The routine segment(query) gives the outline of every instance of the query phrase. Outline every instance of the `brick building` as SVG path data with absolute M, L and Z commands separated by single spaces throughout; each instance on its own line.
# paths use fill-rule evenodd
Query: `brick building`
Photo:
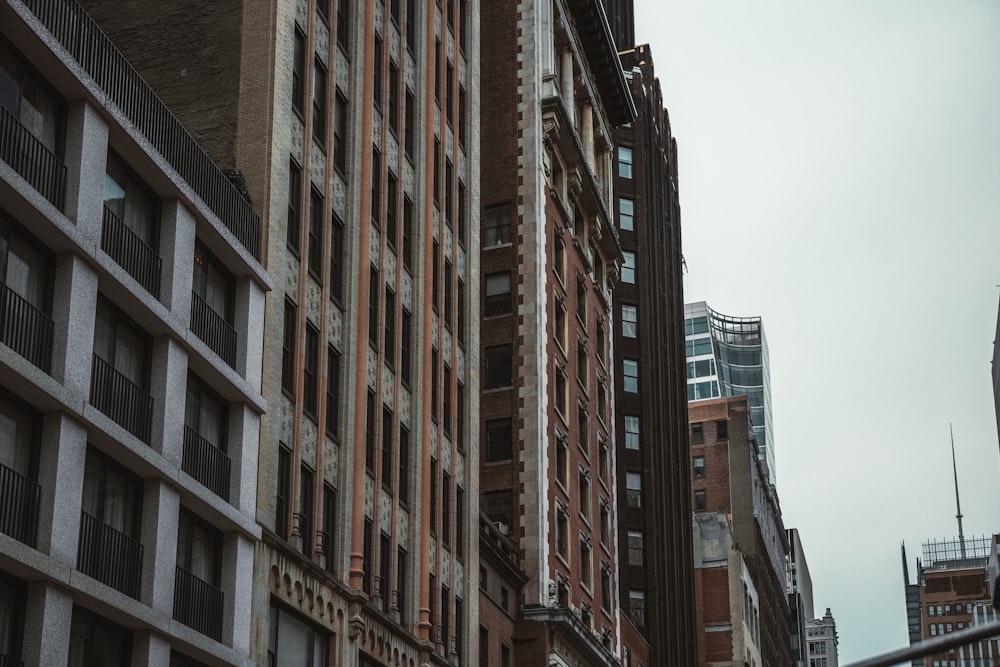
M 249 664 L 253 621 L 249 614 L 256 543 L 258 424 L 266 405 L 260 389 L 265 292 L 273 286 L 260 261 L 261 220 L 253 208 L 87 14 L 73 0 L 11 0 L 0 4 L 0 665 L 158 665 Z
M 482 350 L 480 494 L 483 510 L 499 531 L 512 536 L 526 580 L 518 600 L 514 656 L 516 665 L 615 664 L 619 644 L 612 399 L 615 382 L 610 354 L 611 293 L 622 257 L 613 221 L 613 127 L 633 119 L 633 107 L 600 0 L 560 2 L 482 3 L 482 51 L 491 55 L 482 64 L 482 127 L 490 138 L 482 144 Z
M 696 664 L 693 567 L 685 367 L 681 235 L 676 148 L 648 44 L 621 51 L 622 66 L 637 109 L 636 120 L 616 131 L 617 164 L 615 208 L 624 260 L 621 278 L 614 292 L 615 408 L 619 544 L 627 547 L 620 559 L 621 603 L 623 612 L 648 642 L 648 658 L 641 659 L 642 645 L 629 647 L 634 664 Z
M 700 665 L 728 664 L 791 665 L 789 613 L 786 591 L 785 555 L 788 547 L 776 495 L 768 480 L 754 440 L 747 397 L 741 396 L 701 401 L 689 404 L 693 509 L 695 522 L 695 582 Z

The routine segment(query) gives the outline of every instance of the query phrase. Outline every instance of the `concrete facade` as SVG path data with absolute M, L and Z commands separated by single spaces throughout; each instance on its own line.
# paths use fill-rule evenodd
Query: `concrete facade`
M 60 3 L 44 7 L 15 0 L 0 5 L 0 46 L 16 96 L 3 107 L 2 144 L 19 148 L 0 155 L 0 233 L 3 237 L 0 362 L 0 408 L 5 426 L 0 474 L 5 517 L 0 522 L 0 585 L 13 605 L 0 610 L 6 644 L 0 654 L 27 664 L 250 664 L 251 626 L 244 611 L 252 584 L 253 546 L 262 534 L 255 521 L 258 424 L 266 405 L 261 392 L 262 329 L 259 316 L 271 282 L 257 258 L 260 219 L 165 108 L 78 6 Z M 150 117 L 173 134 L 151 131 Z
M 828 607 L 823 618 L 811 618 L 806 621 L 806 632 L 808 647 L 809 667 L 838 667 L 839 663 L 838 654 L 838 638 L 835 620 Z

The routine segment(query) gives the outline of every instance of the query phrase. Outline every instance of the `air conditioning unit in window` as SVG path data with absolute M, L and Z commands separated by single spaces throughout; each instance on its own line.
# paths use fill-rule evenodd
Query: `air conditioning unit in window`
M 506 523 L 498 521 L 499 522 L 494 522 L 496 529 L 503 535 L 508 535 L 509 527 Z

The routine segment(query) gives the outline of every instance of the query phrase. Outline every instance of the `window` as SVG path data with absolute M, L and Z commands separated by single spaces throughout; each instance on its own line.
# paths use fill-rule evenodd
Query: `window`
M 445 206 L 444 210 L 445 218 L 445 223 L 450 229 L 455 218 L 454 217 L 453 205 L 454 201 L 453 194 L 453 182 L 454 178 L 453 173 L 454 172 L 453 165 L 450 159 L 446 159 L 445 173 L 444 192 Z
M 439 207 L 441 190 L 441 142 L 435 138 L 433 157 L 433 199 L 436 207 Z
M 291 397 L 295 398 L 295 360 L 296 352 L 295 347 L 297 335 L 297 310 L 295 305 L 286 298 L 284 305 L 282 363 L 282 390 Z
M 644 591 L 634 590 L 629 590 L 629 616 L 632 622 L 639 628 L 645 628 L 646 622 L 646 599 Z
M 693 476 L 696 478 L 700 478 L 705 476 L 705 456 L 694 456 L 693 459 Z
M 363 538 L 362 567 L 363 571 L 362 590 L 370 595 L 373 595 L 374 565 L 374 555 L 373 528 L 371 520 L 366 518 L 363 523 Z
M 348 103 L 346 98 L 338 88 L 335 97 L 334 120 L 333 163 L 334 167 L 343 175 L 346 171 L 346 162 L 347 152 L 346 148 L 347 136 L 347 125 Z M 341 0 L 341 5 L 347 0 Z
M 344 229 L 342 221 L 334 214 L 331 227 L 330 250 L 330 299 L 336 303 L 340 303 L 343 298 L 343 281 L 345 257 L 343 239 Z
M 432 305 L 435 312 L 438 312 L 440 300 L 440 245 L 436 240 L 433 244 L 432 261 Z
M 49 253 L 18 225 L 4 217 L 0 210 L 0 300 L 6 301 L 5 312 L 0 313 L 0 319 L 5 320 L 0 330 L 0 340 L 40 368 L 48 372 L 52 354 L 51 337 L 51 277 L 54 273 L 53 262 Z
M 149 377 L 149 340 L 146 334 L 104 299 L 98 297 L 93 348 L 94 355 L 91 385 L 91 403 L 143 441 L 149 442 L 151 423 L 151 404 L 147 394 Z
M 487 492 L 483 494 L 483 511 L 493 523 L 503 525 L 497 527 L 502 534 L 508 534 L 512 524 L 513 512 L 513 498 L 511 490 L 503 490 L 499 491 Z
M 381 289 L 379 274 L 378 270 L 374 266 L 370 266 L 369 298 L 368 307 L 368 335 L 369 343 L 377 350 L 379 346 L 379 329 L 378 325 L 379 309 L 379 293 Z
M 229 489 L 228 469 L 210 464 L 219 458 L 207 456 L 213 451 L 204 449 L 205 445 L 226 452 L 227 446 L 228 404 L 196 377 L 189 374 L 187 384 L 185 412 L 185 441 L 182 468 L 221 496 L 226 497 L 221 491 Z
M 633 177 L 633 148 L 626 146 L 618 146 L 618 173 L 621 178 L 632 179 Z
M 621 230 L 634 231 L 634 202 L 631 198 L 619 197 L 619 224 Z
M 700 422 L 691 424 L 691 435 L 690 440 L 691 444 L 700 444 L 704 442 L 704 427 L 703 423 Z
M 464 348 L 466 336 L 466 318 L 465 283 L 460 278 L 457 282 L 457 305 L 456 320 L 457 336 L 459 344 Z
M 485 293 L 484 316 L 488 317 L 509 314 L 512 310 L 511 287 L 511 275 L 509 271 L 505 272 L 487 274 L 485 282 Z
M 397 242 L 397 221 L 396 217 L 398 204 L 398 181 L 395 175 L 390 169 L 388 173 L 387 184 L 387 202 L 385 218 L 385 232 L 388 245 L 395 249 Z
M 590 543 L 587 538 L 581 538 L 580 543 L 580 569 L 581 585 L 590 591 L 593 582 L 592 577 L 592 563 Z
M 506 461 L 512 459 L 512 419 L 508 418 L 495 419 L 486 421 L 486 438 L 484 452 L 484 462 Z
M 233 325 L 235 280 L 230 272 L 200 243 L 196 242 L 193 265 L 193 279 L 192 290 L 202 304 L 206 305 L 220 318 L 228 324 Z
M 413 210 L 413 203 L 408 197 L 404 196 L 403 213 L 403 258 L 403 266 L 409 271 L 412 267 L 414 223 Z
M 441 596 L 440 624 L 441 632 L 441 638 L 442 642 L 446 647 L 450 646 L 450 592 L 447 586 L 442 585 L 440 590 Z
M 16 121 L 29 132 L 49 150 L 61 157 L 63 102 L 50 93 L 42 80 L 36 78 L 17 54 L 7 49 L 4 42 L 0 45 L 0 106 L 6 109 Z
M 288 211 L 286 229 L 286 246 L 297 256 L 299 252 L 300 236 L 300 214 L 299 210 L 301 195 L 301 168 L 294 159 L 290 159 L 289 166 L 288 201 Z
M 196 578 L 215 587 L 219 586 L 221 567 L 221 536 L 216 530 L 196 519 L 194 515 L 182 508 L 179 515 L 177 543 L 176 566 Z M 195 586 L 187 585 L 193 589 Z
M 399 611 L 400 619 L 400 623 L 406 623 L 409 619 L 406 594 L 407 584 L 408 579 L 407 572 L 407 551 L 403 548 L 398 546 L 397 553 L 397 564 L 396 577 L 397 607 Z
M 324 542 L 323 546 L 325 557 L 325 566 L 328 572 L 335 573 L 337 569 L 337 560 L 335 556 L 335 536 L 338 528 L 336 502 L 336 489 L 328 483 L 324 483 L 323 488 L 323 536 Z
M 556 480 L 567 492 L 569 488 L 569 460 L 568 443 L 565 437 L 561 434 L 557 433 L 555 448 Z
M 444 324 L 450 331 L 451 327 L 453 299 L 452 292 L 452 277 L 453 269 L 451 261 L 445 258 L 444 283 Z
M 5 480 L 3 493 L 6 510 L 0 520 L 0 531 L 30 545 L 34 545 L 36 524 L 23 519 L 37 513 L 37 501 L 31 490 L 33 486 L 28 480 L 37 480 L 37 457 L 40 433 L 40 417 L 21 404 L 14 397 L 0 391 L 0 476 Z M 0 639 L 4 625 L 0 623 Z
M 381 478 L 382 485 L 384 490 L 390 493 L 392 488 L 393 450 L 393 444 L 392 440 L 394 431 L 393 414 L 389 408 L 383 405 L 382 427 Z
M 567 415 L 567 395 L 566 376 L 563 368 L 557 368 L 555 372 L 555 390 L 556 408 L 565 418 Z
M 393 365 L 393 358 L 395 354 L 395 326 L 396 322 L 395 311 L 395 295 L 388 285 L 385 288 L 385 296 L 384 339 L 385 361 L 391 368 Z
M 308 269 L 309 275 L 322 285 L 321 261 L 322 257 L 322 235 L 324 211 L 324 201 L 322 195 L 314 188 L 310 188 L 310 204 L 308 262 Z
M 601 437 L 601 441 L 599 449 L 599 480 L 606 485 L 610 479 L 610 450 L 606 442 Z
M 642 482 L 641 473 L 637 472 L 626 472 L 626 507 L 631 508 L 642 508 Z
M 628 359 L 623 359 L 623 390 L 628 393 L 638 393 L 639 387 L 639 364 L 638 360 Z
M 628 561 L 629 566 L 640 567 L 644 567 L 645 563 L 644 550 L 644 533 L 640 530 L 627 530 L 627 537 Z
M 159 232 L 158 225 L 160 206 L 159 200 L 148 186 L 132 172 L 118 155 L 109 149 L 107 157 L 104 193 L 104 206 L 118 224 L 124 225 L 140 243 L 155 253 L 159 246 Z M 116 258 L 123 267 L 129 269 L 124 263 Z M 129 240 L 122 239 L 121 243 L 129 243 Z
M 442 474 L 442 482 L 441 497 L 442 503 L 441 512 L 442 516 L 441 527 L 441 539 L 443 544 L 447 547 L 450 545 L 451 539 L 450 503 L 451 499 L 451 476 L 446 472 Z
M 459 108 L 458 113 L 458 136 L 460 146 L 464 147 L 466 143 L 467 133 L 467 129 L 466 110 L 467 106 L 466 97 L 466 92 L 464 87 L 460 86 L 459 91 L 458 104 Z M 465 36 L 463 31 L 463 37 Z
M 390 607 L 390 572 L 391 544 L 389 535 L 383 531 L 380 535 L 379 548 L 379 596 L 381 599 L 381 608 L 383 612 L 388 612 Z
M 367 470 L 374 477 L 375 454 L 376 402 L 375 395 L 373 391 L 369 389 L 367 393 L 366 410 L 365 453 L 365 465 Z
M 415 99 L 413 94 L 407 87 L 404 98 L 404 149 L 406 157 L 412 162 L 414 152 L 415 138 Z M 408 9 L 412 6 L 415 0 L 408 0 Z
M 493 346 L 485 348 L 485 379 L 484 390 L 512 387 L 512 345 L 507 345 Z
M 399 431 L 399 445 L 398 492 L 399 502 L 405 504 L 409 502 L 409 478 L 410 470 L 409 461 L 410 457 L 409 430 L 402 424 L 400 424 Z
M 511 213 L 509 203 L 490 207 L 485 210 L 485 222 L 483 232 L 483 248 L 490 248 L 510 244 L 512 240 L 511 227 Z
M 82 501 L 81 507 L 83 515 L 80 531 L 77 562 L 79 570 L 133 597 L 138 597 L 140 587 L 141 563 L 141 551 L 131 546 L 140 539 L 142 481 L 95 449 L 89 446 L 86 455 Z
M 0 655 L 7 659 L 6 664 L 15 665 L 22 665 L 20 660 L 25 610 L 25 584 L 17 579 L 0 574 Z
M 605 498 L 601 498 L 599 511 L 600 517 L 599 523 L 600 541 L 605 548 L 610 547 L 611 541 L 610 537 L 611 533 L 611 522 L 609 505 Z
M 636 256 L 635 252 L 627 251 L 623 251 L 624 260 L 621 267 L 621 279 L 623 283 L 630 284 L 635 284 L 635 276 Z
M 431 459 L 431 475 L 428 481 L 430 485 L 430 510 L 427 516 L 430 526 L 431 532 L 436 534 L 437 526 L 437 460 Z
M 411 378 L 411 347 L 412 343 L 411 338 L 411 313 L 403 308 L 401 319 L 400 352 L 400 373 L 401 379 L 404 384 L 409 385 Z
M 695 490 L 694 495 L 694 509 L 697 511 L 701 511 L 707 509 L 707 494 L 706 490 L 702 489 L 700 490 Z
M 381 163 L 381 152 L 374 146 L 372 152 L 371 192 L 371 219 L 373 224 L 378 228 L 381 223 L 381 180 L 382 176 Z
M 621 308 L 622 318 L 622 335 L 627 338 L 637 338 L 637 305 L 622 304 Z
M 566 311 L 564 305 L 557 302 L 555 305 L 555 340 L 564 351 L 566 347 Z
M 319 147 L 325 151 L 326 127 L 327 71 L 318 57 L 314 63 L 312 109 L 312 134 Z
M 313 470 L 303 463 L 300 470 L 299 490 L 300 494 L 298 507 L 299 525 L 299 533 L 302 540 L 302 551 L 307 557 L 311 556 L 313 549 L 313 538 L 314 534 L 313 523 L 313 498 L 314 474 Z
M 319 360 L 319 331 L 312 324 L 307 321 L 305 343 L 303 410 L 305 414 L 315 421 L 318 410 L 318 400 L 319 386 L 318 382 Z
M 374 40 L 373 77 L 373 101 L 376 108 L 381 110 L 382 104 L 383 87 L 382 82 L 383 56 L 383 42 L 380 36 L 376 34 Z
M 294 34 L 293 59 L 292 86 L 292 109 L 301 117 L 304 113 L 306 53 L 306 36 L 296 27 Z
M 399 70 L 395 63 L 390 58 L 389 77 L 389 95 L 388 116 L 389 126 L 390 130 L 394 136 L 398 134 L 399 116 L 399 97 L 398 93 L 399 81 Z
M 450 436 L 451 430 L 451 414 L 452 402 L 451 397 L 452 375 L 450 365 L 445 362 L 444 367 L 443 400 L 443 413 L 444 431 L 446 436 Z
M 640 450 L 640 443 L 639 430 L 640 420 L 638 416 L 634 415 L 626 415 L 624 420 L 625 426 L 625 445 L 628 450 Z
M 326 633 L 280 607 L 273 605 L 270 608 L 268 643 L 268 667 L 286 666 L 291 667 L 317 667 L 328 664 L 327 655 L 328 637 Z M 345 0 L 339 0 L 338 5 L 346 4 Z
M 277 489 L 276 487 L 275 532 L 281 537 L 287 540 L 289 533 L 289 523 L 288 525 L 291 481 L 291 452 L 282 442 L 279 446 Z
M 716 434 L 718 440 L 723 440 L 728 439 L 728 420 L 720 420 L 716 422 Z
M 586 452 L 589 452 L 589 415 L 586 408 L 586 404 L 581 401 L 578 404 L 577 429 L 577 438 L 579 446 Z M 586 455 L 589 457 L 589 453 Z
M 686 353 L 686 357 L 700 356 L 701 355 L 710 354 L 713 352 L 711 338 L 708 337 L 702 338 L 685 341 Z
M 458 560 L 463 560 L 464 543 L 465 535 L 464 529 L 465 527 L 465 494 L 464 489 L 460 486 L 456 486 L 455 525 L 456 523 L 455 534 L 455 548 Z
M 579 506 L 580 513 L 587 523 L 589 524 L 591 520 L 591 487 L 589 471 L 585 469 L 580 469 L 578 476 Z
M 569 558 L 568 547 L 569 522 L 568 517 L 564 510 L 561 506 L 557 505 L 556 510 L 556 548 L 557 554 L 565 560 Z
M 69 659 L 68 664 L 74 667 L 81 665 L 85 666 L 96 665 L 104 667 L 125 667 L 131 663 L 131 634 L 127 629 L 74 605 L 73 609 L 69 642 Z
M 587 291 L 585 279 L 579 275 L 576 282 L 576 317 L 586 326 L 587 302 Z
M 326 405 L 325 419 L 327 436 L 338 439 L 340 406 L 339 401 L 340 392 L 339 388 L 340 382 L 340 355 L 333 346 L 328 345 L 327 370 Z

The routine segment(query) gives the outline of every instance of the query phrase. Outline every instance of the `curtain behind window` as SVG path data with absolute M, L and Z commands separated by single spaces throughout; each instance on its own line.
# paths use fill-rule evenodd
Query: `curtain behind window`
M 0 398 L 0 463 L 20 474 L 25 476 L 29 475 L 32 422 L 28 414 L 17 408 L 8 401 Z

